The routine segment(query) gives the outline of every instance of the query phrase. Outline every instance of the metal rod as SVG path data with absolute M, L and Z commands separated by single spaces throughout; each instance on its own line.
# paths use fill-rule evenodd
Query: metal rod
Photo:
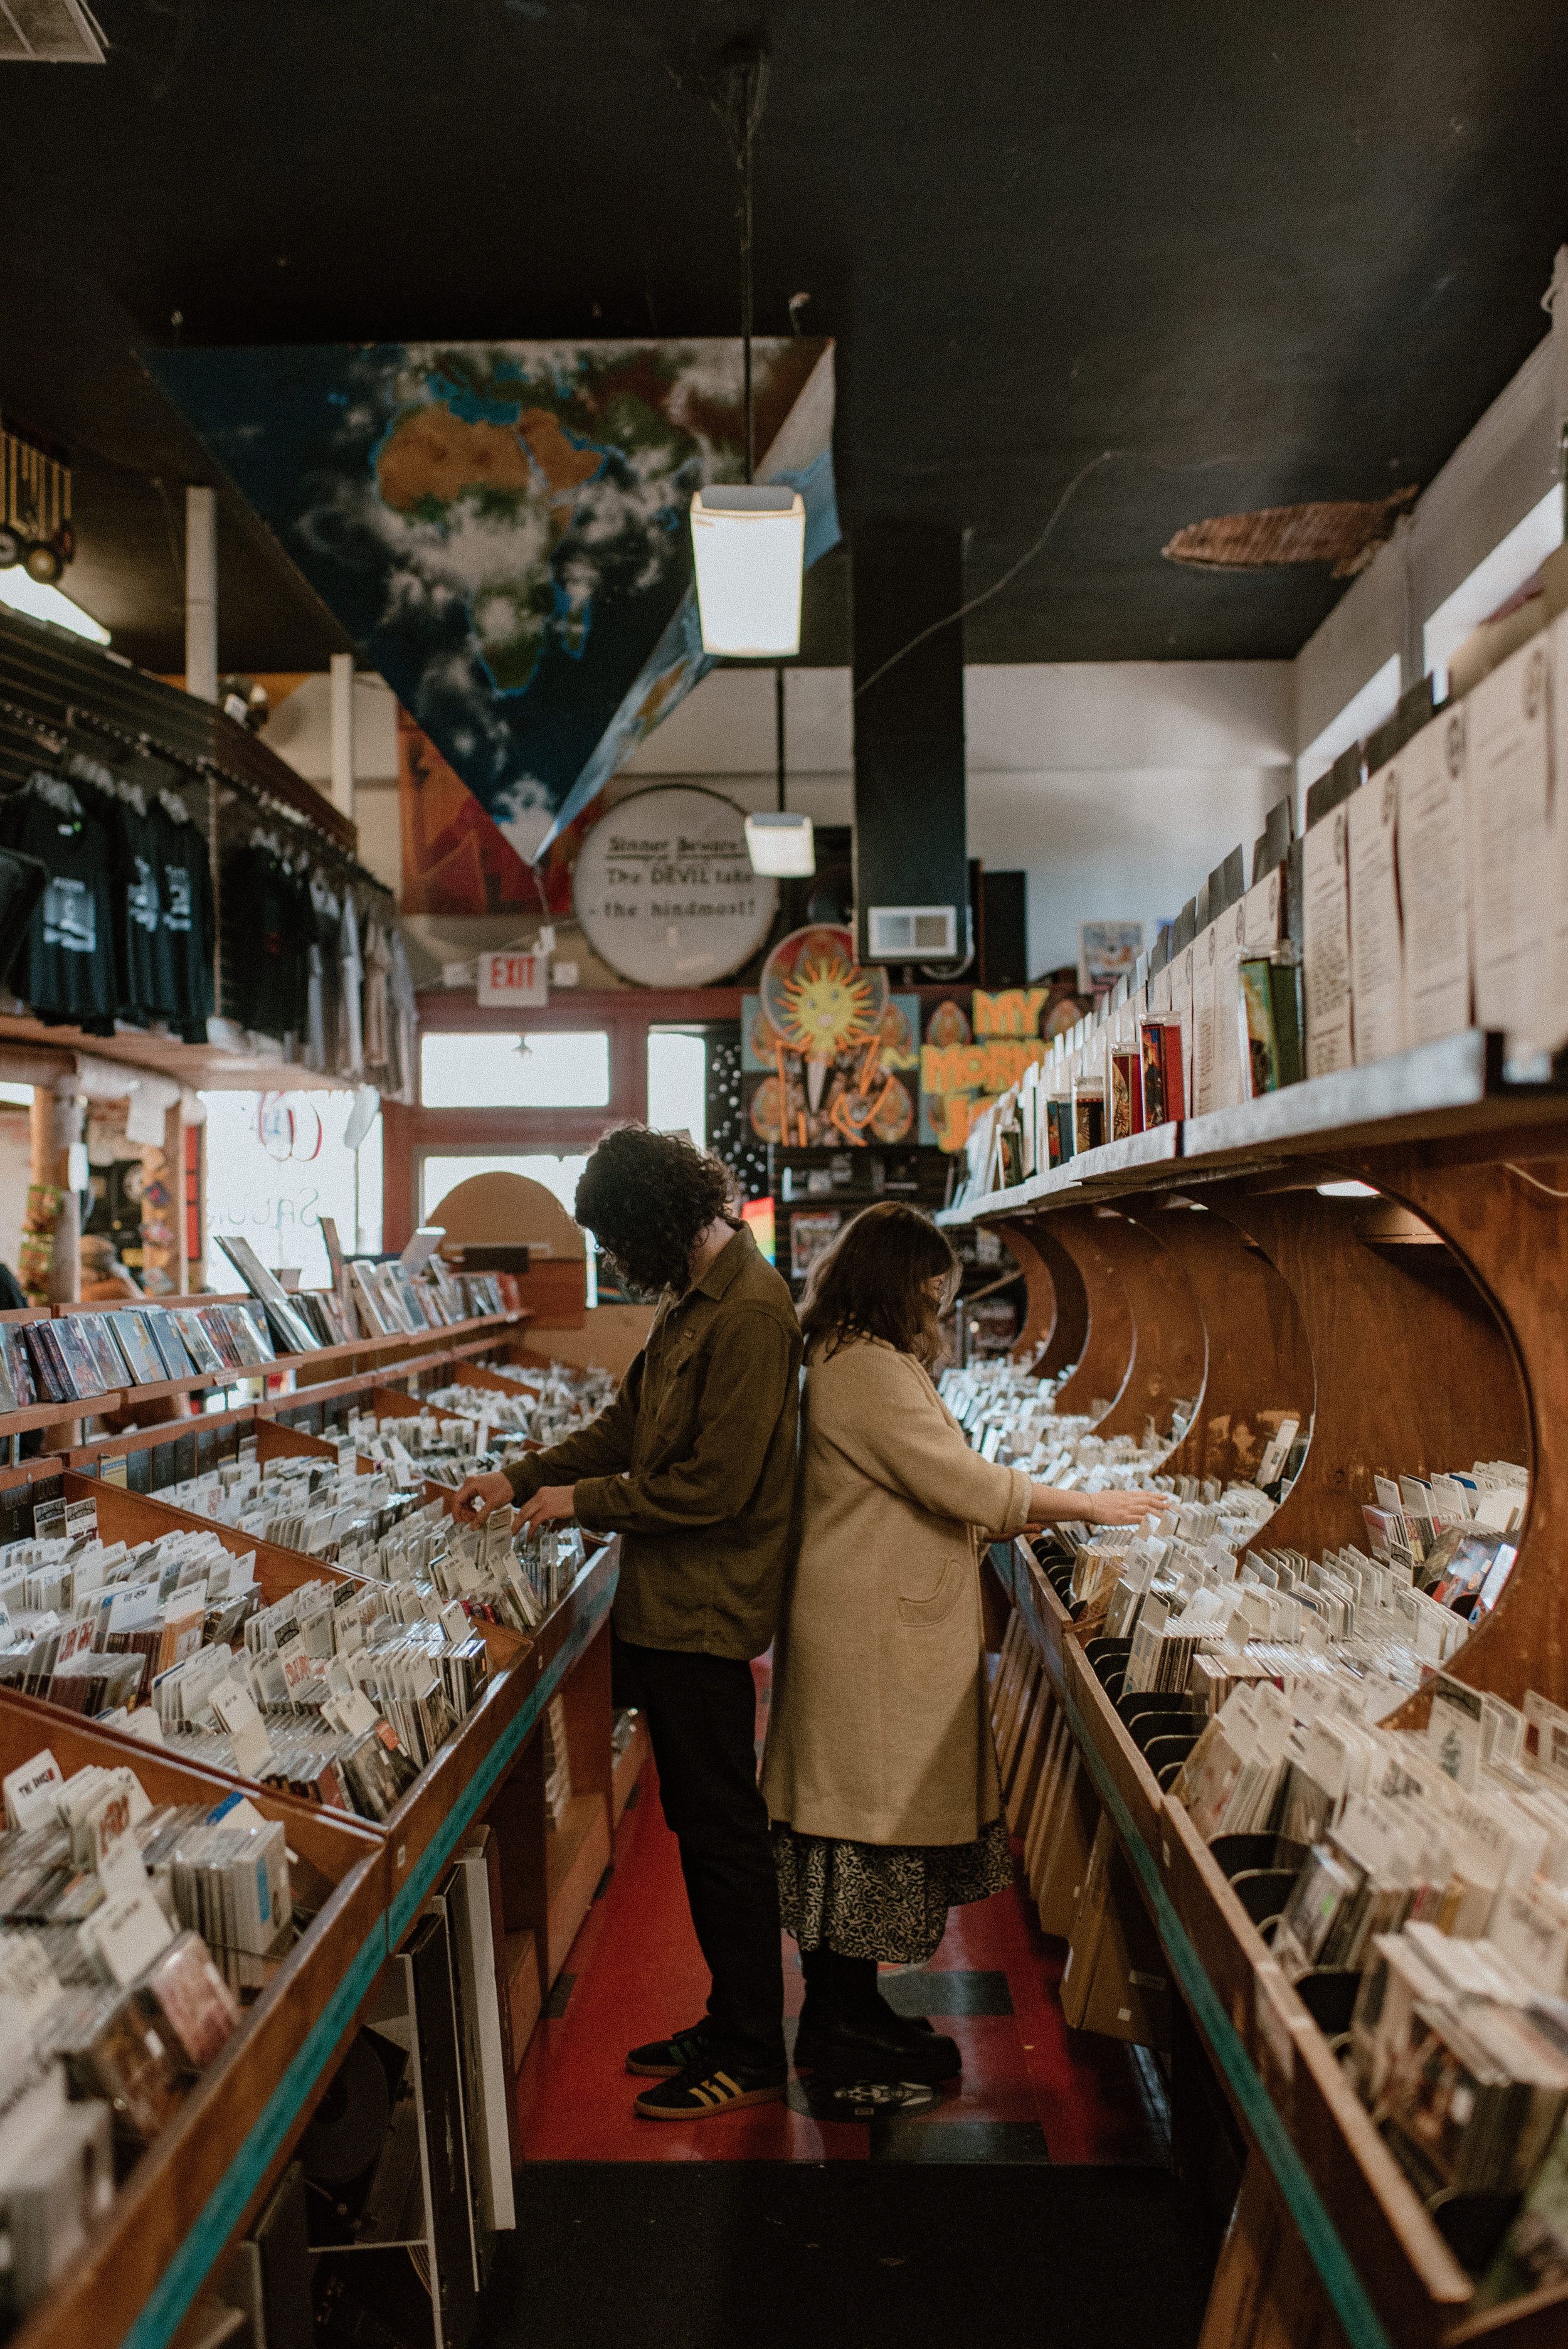
M 781 813 L 786 809 L 786 738 L 785 673 L 782 664 L 776 664 L 774 668 L 775 709 L 776 777 L 777 808 Z
M 217 701 L 217 655 L 218 636 L 215 493 L 210 486 L 188 485 L 186 495 L 186 691 L 211 704 Z
M 745 68 L 740 160 L 741 191 L 741 302 L 743 357 L 743 395 L 745 434 L 745 479 L 748 485 L 753 481 L 756 457 L 752 370 L 753 299 L 753 150 L 757 63 L 749 62 Z

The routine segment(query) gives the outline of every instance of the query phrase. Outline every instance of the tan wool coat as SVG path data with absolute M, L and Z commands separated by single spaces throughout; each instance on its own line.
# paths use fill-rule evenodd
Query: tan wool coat
M 815 1356 L 803 1382 L 800 1536 L 775 1654 L 771 1711 L 761 1785 L 772 1817 L 802 1834 L 886 1845 L 958 1845 L 972 1841 L 998 1816 L 1001 1805 L 985 1697 L 979 1574 L 980 1544 L 1018 1533 L 1026 1522 L 1031 1485 L 1024 1470 L 987 1463 L 973 1451 L 920 1363 L 881 1340 L 856 1340 Z

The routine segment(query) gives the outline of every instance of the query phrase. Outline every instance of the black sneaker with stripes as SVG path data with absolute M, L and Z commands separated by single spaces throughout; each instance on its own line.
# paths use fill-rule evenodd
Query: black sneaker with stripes
M 641 2116 L 657 2120 L 688 2120 L 710 2117 L 745 2106 L 784 2098 L 788 2085 L 788 2072 L 781 2064 L 777 2071 L 761 2072 L 709 2058 L 642 2092 L 634 2100 L 634 2111 Z
M 662 2078 L 676 2075 L 701 2062 L 707 2027 L 706 2018 L 694 2025 L 671 2034 L 667 2039 L 645 2044 L 628 2052 L 624 2067 L 629 2074 Z

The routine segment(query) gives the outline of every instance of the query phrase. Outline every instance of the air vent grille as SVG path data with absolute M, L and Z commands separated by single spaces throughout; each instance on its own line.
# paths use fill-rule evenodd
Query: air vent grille
M 950 905 L 933 906 L 869 907 L 868 912 L 869 949 L 872 959 L 924 958 L 942 959 L 954 957 L 957 952 L 955 910 Z
M 85 0 L 0 0 L 0 62 L 71 63 L 102 65 L 107 62 L 105 39 Z

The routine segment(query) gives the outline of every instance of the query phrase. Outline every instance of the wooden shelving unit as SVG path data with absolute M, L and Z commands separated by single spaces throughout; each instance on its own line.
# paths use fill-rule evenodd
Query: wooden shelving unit
M 520 2060 L 610 1857 L 612 1775 L 608 1619 L 619 1570 L 614 1541 L 593 1554 L 531 1639 L 487 1625 L 492 1676 L 483 1697 L 384 1823 L 295 1802 L 225 1770 L 192 1765 L 120 1730 L 98 1728 L 61 1707 L 0 1692 L 0 1754 L 6 1770 L 47 1744 L 68 1772 L 88 1758 L 130 1764 L 159 1800 L 177 1783 L 214 1802 L 239 1787 L 267 1815 L 287 1816 L 299 1881 L 320 1891 L 321 1914 L 230 2050 L 139 2165 L 113 2220 L 17 2337 L 26 2349 L 72 2349 L 80 2339 L 164 2349 L 202 2281 L 271 2185 L 348 2044 L 360 2006 L 471 1825 L 494 1827 L 500 1863 L 514 2062 Z M 232 1552 L 255 1552 L 257 1581 L 268 1599 L 307 1579 L 348 1579 L 338 1567 L 207 1520 L 110 1478 L 108 1464 L 188 1441 L 209 1423 L 193 1419 L 93 1444 L 69 1454 L 0 1471 L 0 1500 L 33 1485 L 95 1500 L 105 1537 L 141 1540 L 178 1526 L 210 1528 Z M 387 1410 L 418 1408 L 405 1390 L 380 1385 L 389 1370 L 383 1357 L 350 1378 L 214 1417 L 212 1424 L 254 1431 L 259 1456 L 335 1456 L 335 1443 L 287 1422 L 353 1395 Z M 548 1825 L 540 1718 L 557 1696 L 564 1705 L 574 1792 L 561 1829 Z M 461 1346 L 392 1364 L 391 1376 L 438 1379 L 508 1338 L 507 1318 Z M 134 2257 L 124 2250 L 125 2229 L 136 2230 Z
M 1092 1411 L 1100 1432 L 1135 1432 L 1173 1395 L 1197 1400 L 1193 1417 L 1164 1464 L 1181 1474 L 1248 1475 L 1258 1459 L 1261 1413 L 1286 1411 L 1314 1431 L 1299 1477 L 1259 1537 L 1308 1550 L 1357 1538 L 1374 1467 L 1422 1475 L 1479 1457 L 1510 1456 L 1530 1466 L 1532 1495 L 1514 1568 L 1497 1606 L 1445 1669 L 1517 1704 L 1528 1689 L 1568 1703 L 1568 1585 L 1559 1557 L 1568 1504 L 1568 1090 L 1506 1081 L 1500 1040 L 1474 1032 L 1188 1123 L 1085 1155 L 1043 1177 L 951 1210 L 943 1220 L 994 1226 L 1026 1272 L 1028 1305 L 1019 1350 L 1044 1345 L 1041 1368 L 1071 1371 L 1057 1408 Z M 1186 1816 L 1161 1791 L 1088 1662 L 1065 1607 L 1023 1543 L 992 1553 L 1140 1887 L 1183 1997 L 1250 2145 L 1248 2207 L 1263 2196 L 1289 2217 L 1317 2291 L 1349 2349 L 1412 2349 L 1483 2342 L 1534 2349 L 1568 2339 L 1568 2289 L 1476 2313 L 1471 2284 Z M 1400 1709 L 1402 1726 L 1424 1722 L 1424 1694 Z M 1376 1198 L 1319 1186 L 1369 1185 Z
M 154 1402 L 252 1384 L 265 1389 L 288 1377 L 295 1391 L 315 1400 L 349 1392 L 367 1379 L 417 1374 L 444 1364 L 466 1364 L 503 1336 L 517 1336 L 529 1317 L 520 1310 L 474 1318 L 449 1328 L 322 1348 L 306 1354 L 281 1355 L 267 1363 L 125 1387 L 78 1401 L 36 1404 L 0 1415 L 0 1439 L 43 1426 L 76 1423 Z M 59 1315 L 116 1310 L 110 1303 L 52 1308 Z M 161 1300 L 176 1310 L 204 1302 L 240 1302 L 238 1297 Z M 47 1309 L 6 1314 L 7 1320 L 48 1319 Z M 267 1399 L 275 1403 L 283 1400 L 275 1388 Z
M 316 1912 L 217 2061 L 198 2082 L 176 2117 L 140 2158 L 116 2199 L 110 2216 L 15 2337 L 18 2349 L 77 2349 L 81 2342 L 123 2342 L 149 2349 L 170 2338 L 197 2287 L 294 2144 L 330 2079 L 333 2055 L 342 2048 L 386 1955 L 387 1855 L 384 1841 L 355 1822 L 259 1791 L 253 1797 L 261 1811 L 287 1822 L 297 1899 Z M 216 1802 L 230 1791 L 226 1779 L 67 1714 L 0 1692 L 0 1760 L 9 1772 L 47 1743 L 67 1775 L 92 1762 L 112 1766 L 129 1758 L 154 1802 Z

